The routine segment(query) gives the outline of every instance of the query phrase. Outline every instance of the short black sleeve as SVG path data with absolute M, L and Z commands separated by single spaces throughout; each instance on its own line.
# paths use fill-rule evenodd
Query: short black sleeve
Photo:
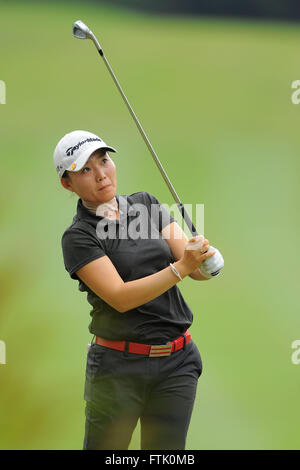
M 158 221 L 158 225 L 157 227 L 160 233 L 162 229 L 168 225 L 176 220 L 162 204 L 156 197 L 148 193 L 146 193 L 149 198 L 150 202 L 150 205 L 154 205 L 152 214 L 157 214 L 157 212 L 156 211 L 158 211 L 158 217 L 154 217 L 156 218 L 154 219 Z M 156 210 L 154 208 L 156 205 Z
M 95 236 L 86 229 L 77 227 L 69 227 L 64 233 L 62 237 L 62 247 L 65 267 L 72 279 L 76 279 L 79 280 L 77 275 L 75 274 L 77 270 L 92 261 L 106 255 L 105 251 L 101 244 L 101 241 L 97 239 L 96 234 Z

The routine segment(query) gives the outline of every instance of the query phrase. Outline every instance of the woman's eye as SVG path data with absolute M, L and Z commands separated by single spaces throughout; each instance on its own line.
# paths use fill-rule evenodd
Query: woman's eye
M 87 172 L 84 170 L 90 170 L 88 169 L 90 168 L 87 167 L 83 168 L 82 172 L 85 173 Z

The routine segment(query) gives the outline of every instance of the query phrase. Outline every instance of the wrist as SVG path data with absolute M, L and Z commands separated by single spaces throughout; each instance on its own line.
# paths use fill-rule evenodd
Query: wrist
M 192 272 L 181 260 L 179 260 L 174 263 L 173 264 L 180 274 L 180 275 L 182 279 L 188 275 Z

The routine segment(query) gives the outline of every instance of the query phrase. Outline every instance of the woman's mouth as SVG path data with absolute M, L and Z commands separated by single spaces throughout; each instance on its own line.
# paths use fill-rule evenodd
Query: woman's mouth
M 104 186 L 100 188 L 99 187 L 99 191 L 103 190 L 111 186 L 111 184 L 109 184 Z

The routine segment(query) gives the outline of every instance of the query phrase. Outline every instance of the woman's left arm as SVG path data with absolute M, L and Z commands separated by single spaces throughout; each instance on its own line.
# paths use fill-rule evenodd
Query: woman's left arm
M 175 260 L 176 261 L 180 259 L 183 255 L 188 239 L 186 235 L 179 225 L 174 221 L 163 228 L 161 232 L 162 236 L 168 244 Z M 192 279 L 197 280 L 209 280 L 209 279 L 201 275 L 199 269 L 197 269 L 189 275 Z

